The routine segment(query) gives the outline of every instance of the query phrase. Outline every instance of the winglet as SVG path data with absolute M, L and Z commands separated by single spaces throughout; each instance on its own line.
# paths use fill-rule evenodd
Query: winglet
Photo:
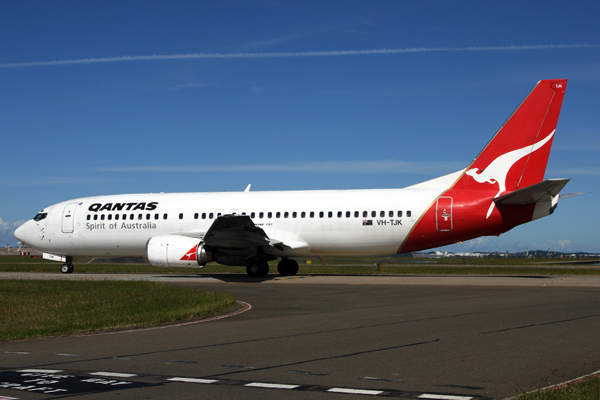
M 245 192 L 249 192 L 250 190 L 251 184 L 248 184 L 248 185 L 244 191 Z

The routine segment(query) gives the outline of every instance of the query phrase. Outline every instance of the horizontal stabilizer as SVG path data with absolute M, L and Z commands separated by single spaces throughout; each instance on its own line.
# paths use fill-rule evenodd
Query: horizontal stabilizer
M 524 205 L 533 204 L 544 201 L 552 201 L 569 181 L 569 179 L 549 179 L 551 180 L 546 180 L 495 198 L 494 201 L 497 205 L 503 204 L 518 205 Z

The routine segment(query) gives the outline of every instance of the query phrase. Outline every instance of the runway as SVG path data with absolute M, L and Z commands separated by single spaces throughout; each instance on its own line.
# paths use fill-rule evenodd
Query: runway
M 231 317 L 189 325 L 131 332 L 18 342 L 0 343 L 0 396 L 24 399 L 68 398 L 103 399 L 120 395 L 126 398 L 282 398 L 315 398 L 319 399 L 384 397 L 414 399 L 501 399 L 515 395 L 518 391 L 560 382 L 600 369 L 600 352 L 596 347 L 600 326 L 600 295 L 595 277 L 467 277 L 404 277 L 302 276 L 292 279 L 270 277 L 266 281 L 249 279 L 242 275 L 216 276 L 126 276 L 111 274 L 113 278 L 163 280 L 168 284 L 196 289 L 224 291 L 251 305 L 251 310 Z M 66 275 L 54 274 L 61 279 Z

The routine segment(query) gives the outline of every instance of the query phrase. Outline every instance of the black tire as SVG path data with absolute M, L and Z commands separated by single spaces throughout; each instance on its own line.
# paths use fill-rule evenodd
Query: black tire
M 284 258 L 279 262 L 278 267 L 278 272 L 283 276 L 291 276 L 296 275 L 299 269 L 299 267 L 297 261 L 293 259 Z
M 71 273 L 73 272 L 73 268 L 71 265 L 64 263 L 66 264 L 61 265 L 60 271 L 64 274 Z
M 256 261 L 252 261 L 247 265 L 246 269 L 248 276 L 253 277 L 263 277 L 267 275 L 268 275 L 269 270 L 269 266 L 267 262 L 263 261 L 255 260 Z

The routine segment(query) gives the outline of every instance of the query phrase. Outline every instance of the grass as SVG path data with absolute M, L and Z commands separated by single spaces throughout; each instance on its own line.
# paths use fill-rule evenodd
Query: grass
M 517 400 L 596 400 L 600 399 L 600 376 L 595 375 L 584 379 L 582 381 L 558 387 L 551 390 L 536 391 L 522 394 L 517 397 Z
M 162 285 L 156 282 L 136 281 L 62 281 L 8 280 L 0 280 L 0 341 L 18 340 L 95 332 L 164 324 L 207 317 L 225 313 L 238 307 L 236 301 L 229 295 L 211 292 L 203 292 Z

